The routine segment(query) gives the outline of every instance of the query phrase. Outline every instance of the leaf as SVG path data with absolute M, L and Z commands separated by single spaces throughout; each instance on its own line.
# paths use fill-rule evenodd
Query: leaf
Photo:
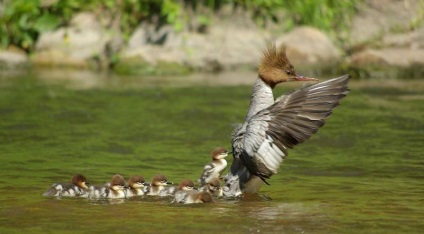
M 61 23 L 61 19 L 57 16 L 48 13 L 44 13 L 41 17 L 37 19 L 35 23 L 34 28 L 36 31 L 41 32 L 51 31 L 57 28 L 60 23 Z

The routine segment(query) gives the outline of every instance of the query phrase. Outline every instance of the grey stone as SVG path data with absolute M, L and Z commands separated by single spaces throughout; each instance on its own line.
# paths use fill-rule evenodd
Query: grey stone
M 300 27 L 282 36 L 276 40 L 277 45 L 285 45 L 287 50 L 287 54 L 293 64 L 300 66 L 318 66 L 323 67 L 330 66 L 341 61 L 341 54 L 339 50 L 329 38 L 327 35 L 317 29 L 310 27 Z

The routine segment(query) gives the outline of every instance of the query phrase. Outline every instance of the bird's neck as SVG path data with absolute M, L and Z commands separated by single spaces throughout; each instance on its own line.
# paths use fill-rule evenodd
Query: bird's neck
M 259 77 L 258 77 L 253 87 L 249 109 L 246 117 L 246 121 L 247 121 L 258 112 L 270 106 L 274 103 L 274 98 L 272 88 L 267 84 Z

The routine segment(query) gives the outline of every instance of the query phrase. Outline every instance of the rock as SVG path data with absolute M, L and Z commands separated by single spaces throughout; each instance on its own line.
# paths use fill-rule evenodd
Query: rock
M 0 68 L 11 69 L 25 67 L 29 65 L 29 60 L 27 55 L 26 52 L 16 47 L 10 47 L 6 50 L 0 50 Z
M 68 66 L 89 67 L 97 61 L 99 66 L 107 66 L 108 61 L 103 61 L 109 59 L 110 50 L 116 50 L 120 48 L 119 42 L 122 43 L 120 32 L 115 30 L 109 30 L 104 27 L 93 13 L 78 13 L 71 21 L 69 28 L 60 28 L 56 31 L 43 33 L 37 42 L 36 47 L 36 53 L 31 57 L 34 64 L 53 66 Z M 110 33 L 112 31 L 115 33 Z
M 287 50 L 287 54 L 294 66 L 305 66 L 318 67 L 322 68 L 331 66 L 341 61 L 341 54 L 336 46 L 332 42 L 327 35 L 317 29 L 310 27 L 300 27 L 282 36 L 276 40 L 277 45 L 285 45 Z
M 202 31 L 184 30 L 180 32 L 176 32 L 172 27 L 167 26 L 157 27 L 153 25 L 142 24 L 138 27 L 130 38 L 128 45 L 124 50 L 121 55 L 124 59 L 136 57 L 151 64 L 156 64 L 160 62 L 174 63 L 187 66 L 194 69 L 206 71 L 227 70 L 235 67 L 244 66 L 256 67 L 267 39 L 266 34 L 258 27 L 254 24 L 238 24 L 227 19 L 214 19 L 215 24 L 210 24 L 206 30 Z
M 383 35 L 389 32 L 408 30 L 415 19 L 419 19 L 422 11 L 422 7 L 420 1 L 409 1 L 387 0 L 366 0 L 361 6 L 360 4 L 359 12 L 354 16 L 349 39 L 349 44 L 353 45 L 375 41 Z
M 359 52 L 355 54 L 351 57 L 351 64 L 357 67 L 378 66 L 392 66 L 396 67 L 403 68 L 414 66 L 424 66 L 424 48 L 420 49 L 396 48 L 384 48 L 382 49 L 367 49 L 363 51 Z
M 398 34 L 388 34 L 384 35 L 382 42 L 382 46 L 385 47 L 391 47 L 404 48 L 417 49 L 424 48 L 424 27 L 422 27 L 416 30 L 404 33 Z

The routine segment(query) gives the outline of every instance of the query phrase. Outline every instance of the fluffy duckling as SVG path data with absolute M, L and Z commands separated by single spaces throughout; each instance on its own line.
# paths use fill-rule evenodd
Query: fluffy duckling
M 84 176 L 80 174 L 75 174 L 71 179 L 70 183 L 56 183 L 52 184 L 50 188 L 45 192 L 44 191 L 43 196 L 68 197 L 71 197 L 84 196 L 88 194 L 88 187 L 87 185 L 89 184 L 87 180 Z
M 151 183 L 149 187 L 146 188 L 145 193 L 147 195 L 155 196 L 160 195 L 161 191 L 163 191 L 167 185 L 173 184 L 172 182 L 168 182 L 167 178 L 163 175 L 157 175 L 155 176 L 154 176 Z
M 128 182 L 128 188 L 126 188 L 126 197 L 139 196 L 144 195 L 145 193 L 145 188 L 150 185 L 149 183 L 145 182 L 145 181 L 144 177 L 140 176 L 132 176 Z
M 218 197 L 222 197 L 223 195 L 223 191 L 222 189 L 220 180 L 216 178 L 212 178 L 203 188 L 202 186 L 202 191 L 206 191 L 210 193 L 214 196 Z
M 177 191 L 184 190 L 193 190 L 194 188 L 194 183 L 193 181 L 188 179 L 183 179 L 179 185 L 180 186 L 174 186 L 168 187 L 163 190 L 159 193 L 159 196 L 173 196 Z
M 205 203 L 212 202 L 213 200 L 212 195 L 208 192 L 204 191 L 190 190 L 180 190 L 175 193 L 174 201 L 173 202 L 186 204 L 197 203 Z
M 126 196 L 126 190 L 125 181 L 124 179 L 121 175 L 117 174 L 112 177 L 111 182 L 106 184 L 102 186 L 90 186 L 88 197 L 91 198 L 113 198 L 111 199 L 120 198 L 125 198 Z
M 227 160 L 226 162 L 225 157 L 227 157 L 229 153 L 226 149 L 222 147 L 219 147 L 214 150 L 213 150 L 211 154 L 212 158 L 212 162 L 204 166 L 204 168 L 203 172 L 198 180 L 202 186 L 206 185 L 212 178 L 217 178 L 219 179 L 221 175 L 221 172 L 225 169 L 227 165 Z

